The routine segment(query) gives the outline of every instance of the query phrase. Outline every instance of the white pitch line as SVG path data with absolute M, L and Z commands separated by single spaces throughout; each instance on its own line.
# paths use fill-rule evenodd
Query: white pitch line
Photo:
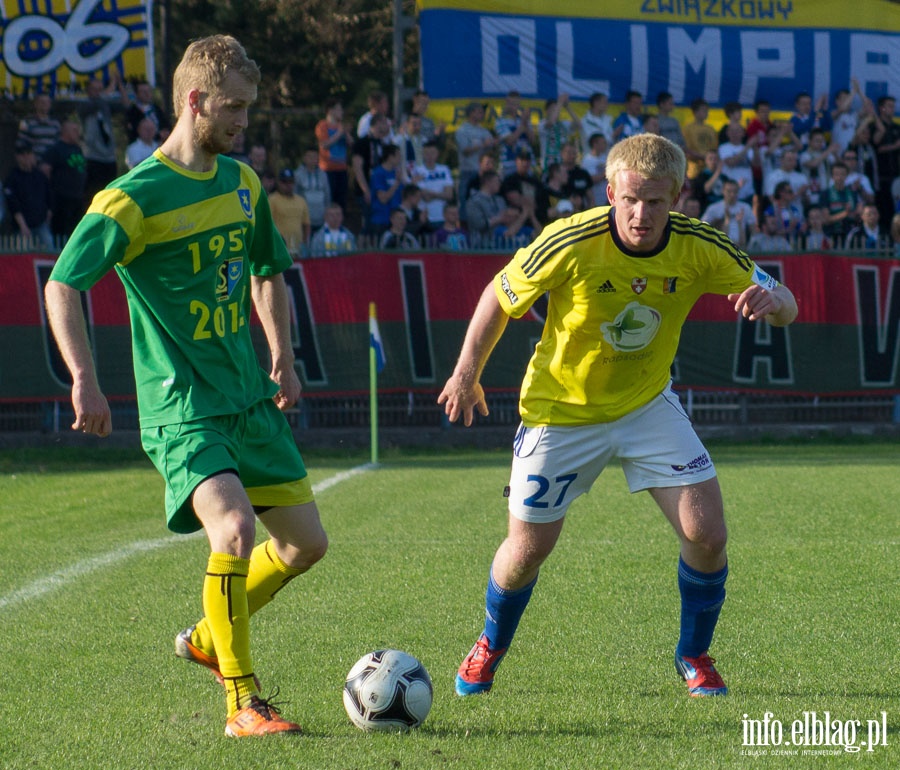
M 77 563 L 46 576 L 0 597 L 0 611 L 37 598 L 98 570 L 117 564 L 137 554 L 145 553 L 184 541 L 184 536 L 173 535 L 165 538 L 139 541 L 120 547 L 115 550 Z M 318 494 L 356 476 L 378 467 L 370 462 L 336 474 L 312 486 L 314 494 Z
M 343 471 L 316 484 L 312 487 L 314 494 L 318 494 L 351 478 L 374 469 L 378 467 L 377 464 L 367 463 L 360 466 L 354 467 L 346 471 Z
M 0 596 L 0 610 L 37 598 L 93 572 L 125 560 L 135 554 L 147 552 L 178 542 L 181 538 L 173 536 L 154 540 L 138 541 L 108 553 L 82 561 L 37 580 L 4 596 Z

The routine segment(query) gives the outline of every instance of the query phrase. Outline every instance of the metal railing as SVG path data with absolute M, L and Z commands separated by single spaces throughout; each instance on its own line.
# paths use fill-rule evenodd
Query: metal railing
M 529 237 L 503 238 L 499 237 L 481 238 L 468 236 L 464 248 L 459 248 L 457 242 L 439 243 L 436 233 L 424 233 L 416 237 L 416 246 L 408 246 L 399 250 L 411 252 L 422 251 L 430 252 L 451 250 L 460 253 L 485 252 L 512 253 L 529 242 Z M 857 241 L 847 242 L 835 238 L 828 250 L 808 250 L 812 253 L 818 253 L 900 259 L 900 243 L 893 243 L 885 236 L 876 248 L 866 248 Z M 0 239 L 0 254 L 46 253 L 54 257 L 60 252 L 67 239 L 59 236 L 55 238 L 53 247 L 49 248 L 38 239 L 17 234 L 1 234 Z M 361 234 L 355 238 L 355 248 L 339 252 L 342 255 L 383 251 L 380 235 Z M 294 252 L 295 257 L 300 259 L 333 256 L 320 250 L 311 250 L 307 244 Z M 794 254 L 806 253 L 805 242 L 799 236 L 789 239 Z M 784 251 L 777 251 L 775 255 L 784 255 Z
M 408 246 L 394 250 L 413 252 L 418 251 L 453 251 L 461 253 L 474 252 L 494 252 L 510 254 L 530 242 L 530 237 L 523 236 L 514 238 L 491 237 L 485 238 L 468 236 L 464 248 L 459 248 L 454 241 L 439 243 L 435 233 L 425 233 L 417 237 L 415 246 Z M 805 240 L 798 236 L 787 239 L 791 245 L 791 252 L 778 251 L 771 254 L 776 255 L 810 253 L 820 253 L 853 256 L 861 256 L 891 259 L 900 259 L 900 243 L 892 243 L 888 237 L 883 238 L 876 248 L 867 248 L 855 240 L 833 239 L 827 249 L 806 249 Z M 356 237 L 356 248 L 342 253 L 366 253 L 384 251 L 380 244 L 380 236 L 363 234 Z M 306 246 L 296 251 L 295 256 L 301 259 L 331 256 L 321 251 L 312 251 Z M 770 252 L 749 252 L 754 255 L 764 256 Z

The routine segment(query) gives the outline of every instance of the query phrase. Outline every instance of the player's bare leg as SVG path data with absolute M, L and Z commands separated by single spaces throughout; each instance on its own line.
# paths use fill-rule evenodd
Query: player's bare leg
M 250 653 L 248 586 L 255 534 L 256 515 L 237 474 L 223 473 L 205 480 L 195 489 L 192 499 L 194 509 L 207 534 L 211 549 L 203 590 L 204 619 L 210 632 L 218 670 L 226 689 L 227 720 L 225 734 L 232 737 L 301 732 L 300 726 L 282 719 L 274 705 L 260 696 Z
M 277 556 L 289 567 L 305 572 L 324 556 L 328 547 L 328 539 L 321 523 L 318 510 L 315 501 L 296 506 L 272 508 L 260 514 L 259 519 L 271 536 Z
M 564 518 L 548 523 L 539 523 L 525 522 L 511 515 L 508 518 L 508 534 L 497 550 L 492 565 L 492 572 L 494 579 L 500 587 L 508 591 L 515 591 L 529 584 L 537 577 L 540 567 L 555 547 L 563 526 Z
M 727 536 L 721 491 L 717 479 L 713 479 L 689 486 L 650 489 L 651 494 L 675 530 L 681 542 L 681 556 L 688 565 L 701 572 L 712 572 L 722 569 L 727 562 L 726 551 Z
M 541 565 L 553 550 L 561 532 L 564 519 L 546 523 L 524 522 L 510 515 L 507 536 L 496 552 L 486 593 L 486 618 L 484 631 L 459 668 L 456 679 L 456 692 L 463 696 L 487 692 L 492 687 L 495 671 L 504 657 L 529 600 Z
M 721 492 L 716 478 L 693 485 L 649 490 L 651 494 L 675 530 L 681 542 L 678 579 L 681 596 L 681 631 L 675 655 L 676 670 L 687 683 L 690 694 L 696 697 L 726 695 L 727 688 L 716 670 L 708 651 L 725 595 L 725 583 L 728 573 L 726 548 L 727 536 Z

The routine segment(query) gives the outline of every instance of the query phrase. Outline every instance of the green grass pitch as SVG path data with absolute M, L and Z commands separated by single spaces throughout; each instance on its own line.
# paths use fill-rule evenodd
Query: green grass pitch
M 328 556 L 252 620 L 255 665 L 265 688 L 280 686 L 286 717 L 303 723 L 304 736 L 236 741 L 224 738 L 224 699 L 209 673 L 173 657 L 173 636 L 200 616 L 200 585 L 208 549 L 204 537 L 171 537 L 163 524 L 161 480 L 139 452 L 54 450 L 0 451 L 0 769 L 13 770 L 241 768 L 375 770 L 398 768 L 625 769 L 900 766 L 900 557 L 900 444 L 882 441 L 798 442 L 710 445 L 723 488 L 730 534 L 728 595 L 712 652 L 732 693 L 725 699 L 690 699 L 671 662 L 677 632 L 676 539 L 647 495 L 629 496 L 620 470 L 608 468 L 592 492 L 572 507 L 558 547 L 546 564 L 513 646 L 489 695 L 461 699 L 452 694 L 454 671 L 480 631 L 488 564 L 505 531 L 504 487 L 510 462 L 508 451 L 384 452 L 381 465 L 322 490 L 317 497 L 331 544 Z M 406 735 L 364 734 L 352 726 L 341 707 L 341 685 L 349 668 L 365 651 L 396 647 L 420 657 L 435 682 L 434 706 L 423 728 Z M 852 723 L 860 722 L 853 748 L 786 744 L 793 723 L 826 718 L 839 743 L 847 743 Z M 366 462 L 365 457 L 312 452 L 306 457 L 315 485 Z M 759 746 L 764 720 L 766 737 L 783 726 L 782 746 Z M 869 719 L 888 729 L 875 746 L 867 746 Z

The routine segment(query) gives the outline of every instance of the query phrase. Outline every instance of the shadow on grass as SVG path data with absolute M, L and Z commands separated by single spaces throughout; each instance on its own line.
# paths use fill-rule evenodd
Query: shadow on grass
M 122 469 L 131 468 L 153 470 L 153 465 L 141 449 L 126 449 L 119 447 L 102 448 L 60 447 L 58 448 L 32 448 L 9 450 L 0 450 L 0 474 L 21 473 L 34 473 L 49 474 L 79 472 L 105 472 L 111 468 Z

